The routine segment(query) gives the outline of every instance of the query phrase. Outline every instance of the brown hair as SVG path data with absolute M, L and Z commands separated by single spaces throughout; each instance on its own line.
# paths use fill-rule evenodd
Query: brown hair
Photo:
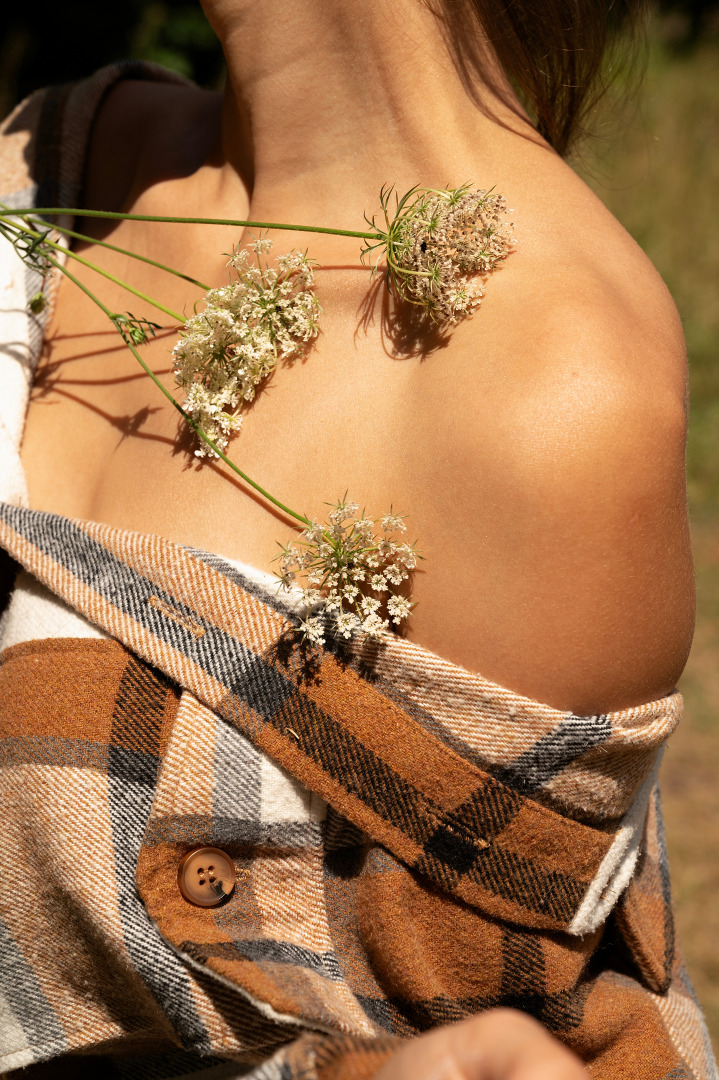
M 447 27 L 449 44 L 458 68 L 475 100 L 478 80 L 502 95 L 502 88 L 487 75 L 484 40 L 488 41 L 501 65 L 526 106 L 539 133 L 563 156 L 586 127 L 587 117 L 619 73 L 634 67 L 649 0 L 427 0 L 429 6 Z

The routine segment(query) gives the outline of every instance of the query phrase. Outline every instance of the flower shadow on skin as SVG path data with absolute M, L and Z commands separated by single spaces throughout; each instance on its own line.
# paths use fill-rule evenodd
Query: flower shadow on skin
M 386 354 L 394 360 L 418 359 L 422 361 L 449 345 L 453 328 L 451 324 L 441 324 L 435 321 L 419 306 L 391 294 L 385 283 L 385 274 L 379 269 L 361 305 L 359 322 L 355 334 L 355 340 L 361 332 L 366 336 L 376 321 L 379 307 L 379 323 L 382 345 Z

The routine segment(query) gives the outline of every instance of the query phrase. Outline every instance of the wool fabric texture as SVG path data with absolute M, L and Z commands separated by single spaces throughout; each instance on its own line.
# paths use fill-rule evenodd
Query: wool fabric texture
M 146 1080 L 187 1076 L 291 1080 L 371 1077 L 408 1037 L 499 1004 L 524 1009 L 580 1054 L 596 1080 L 712 1080 L 718 1075 L 703 1022 L 676 946 L 656 776 L 662 747 L 682 715 L 679 695 L 601 716 L 579 717 L 521 697 L 391 634 L 380 644 L 301 645 L 291 606 L 219 557 L 146 536 L 28 509 L 18 454 L 27 397 L 47 318 L 27 315 L 24 306 L 39 284 L 6 246 L 8 315 L 15 345 L 2 361 L 15 380 L 12 400 L 0 406 L 2 489 L 0 544 L 24 570 L 105 636 L 38 637 L 13 644 L 0 655 L 0 1069 L 7 1071 L 55 1058 L 59 1075 L 108 1075 Z M 30 99 L 6 123 L 0 159 L 0 184 L 12 205 L 76 205 L 91 122 L 105 93 L 120 77 L 164 78 L 157 68 L 119 64 L 78 85 L 44 91 Z M 231 897 L 216 908 L 194 908 L 177 889 L 177 868 L 185 853 L 203 844 L 221 847 L 234 861 L 238 879 Z

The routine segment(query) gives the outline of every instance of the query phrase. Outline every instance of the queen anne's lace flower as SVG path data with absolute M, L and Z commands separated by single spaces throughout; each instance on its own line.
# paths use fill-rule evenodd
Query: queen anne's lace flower
M 505 218 L 509 212 L 503 196 L 484 190 L 473 190 L 468 184 L 456 189 L 437 189 L 415 188 L 396 200 L 394 213 L 389 212 L 392 188 L 383 189 L 380 197 L 386 225 L 384 229 L 377 225 L 373 217 L 369 223 L 377 230 L 378 241 L 367 243 L 362 256 L 372 258 L 378 252 L 385 254 L 387 265 L 386 274 L 389 287 L 396 295 L 423 308 L 433 321 L 440 323 L 455 323 L 470 314 L 481 302 L 487 277 L 512 250 L 516 242 L 513 238 L 513 223 Z
M 407 598 L 392 590 L 389 586 L 399 587 L 407 580 L 419 557 L 414 546 L 401 541 L 398 536 L 405 532 L 404 518 L 391 513 L 376 521 L 361 515 L 357 504 L 343 500 L 331 505 L 327 525 L 312 521 L 300 535 L 298 540 L 284 548 L 279 556 L 281 588 L 289 589 L 299 583 L 303 586 L 302 602 L 308 613 L 300 626 L 303 637 L 314 645 L 324 642 L 323 616 L 329 620 L 338 636 L 349 638 L 359 634 L 372 638 L 380 637 L 392 622 L 398 624 L 409 616 L 413 605 Z M 384 603 L 387 617 L 382 617 L 380 611 Z M 324 613 L 316 611 L 320 604 Z
M 254 399 L 257 386 L 273 371 L 279 359 L 290 360 L 301 355 L 318 332 L 318 320 L 321 309 L 314 291 L 313 263 L 305 254 L 295 251 L 279 256 L 276 268 L 264 265 L 260 257 L 270 250 L 273 241 L 262 235 L 251 245 L 254 261 L 247 249 L 235 249 L 229 261 L 237 276 L 228 285 L 208 291 L 204 299 L 204 308 L 188 320 L 172 353 L 176 383 L 186 391 L 184 409 L 220 450 L 225 450 L 230 436 L 241 424 L 240 406 Z M 209 446 L 201 441 L 195 452 L 198 457 L 215 455 Z

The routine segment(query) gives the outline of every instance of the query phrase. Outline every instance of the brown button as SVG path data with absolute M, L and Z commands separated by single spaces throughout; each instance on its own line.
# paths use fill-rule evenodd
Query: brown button
M 180 891 L 185 899 L 197 906 L 210 907 L 219 905 L 233 890 L 236 879 L 236 870 L 233 860 L 221 849 L 214 847 L 201 847 L 187 853 L 179 863 L 177 880 Z

